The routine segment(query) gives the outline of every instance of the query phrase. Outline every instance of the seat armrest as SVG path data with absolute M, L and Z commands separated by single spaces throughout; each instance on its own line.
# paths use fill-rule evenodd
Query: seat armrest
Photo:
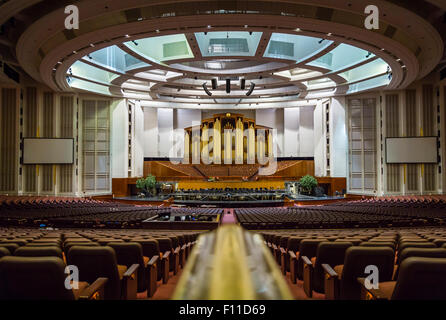
M 139 267 L 139 264 L 134 264 L 132 265 L 131 265 L 129 269 L 124 273 L 123 277 L 130 277 L 136 273 Z
M 306 256 L 302 256 L 303 263 L 309 266 L 313 266 L 311 260 Z
M 169 251 L 167 251 L 163 253 L 162 258 L 163 259 L 167 259 L 169 256 L 171 252 Z
M 379 289 L 367 289 L 365 285 L 365 278 L 360 277 L 357 280 L 361 286 L 361 299 L 364 300 L 390 300 L 391 296 L 393 292 L 386 292 L 378 288 Z
M 180 247 L 179 246 L 175 248 L 174 253 L 175 254 L 179 254 L 180 250 Z
M 80 293 L 79 300 L 88 300 L 92 299 L 95 293 L 99 293 L 100 300 L 104 298 L 104 291 L 105 285 L 108 281 L 108 278 L 102 277 L 100 277 L 94 281 L 92 285 L 91 285 L 86 288 Z
M 276 250 L 278 249 L 276 245 L 274 244 L 272 244 L 273 249 Z
M 185 250 L 187 246 L 185 243 L 181 248 L 181 250 Z
M 325 274 L 324 278 L 325 296 L 326 300 L 338 300 L 340 296 L 340 282 L 338 274 L 336 273 L 330 265 L 326 264 L 321 265 Z
M 284 248 L 280 247 L 280 252 L 285 255 L 286 255 L 286 250 Z
M 311 298 L 313 293 L 313 278 L 314 270 L 313 265 L 309 258 L 306 256 L 302 256 L 303 266 L 303 284 L 304 292 L 306 293 L 307 297 Z
M 338 278 L 338 275 L 333 269 L 330 265 L 326 264 L 323 264 L 321 265 L 324 271 L 329 277 Z
M 132 264 L 129 269 L 124 273 L 122 281 L 122 299 L 127 300 L 135 300 L 137 297 L 137 288 L 138 278 L 137 271 L 139 267 L 139 264 Z
M 148 266 L 152 266 L 152 265 L 156 264 L 157 260 L 158 262 L 159 257 L 160 256 L 156 255 L 152 257 L 148 263 Z
M 295 253 L 293 251 L 289 250 L 288 253 L 289 254 L 291 259 L 296 259 L 297 258 Z

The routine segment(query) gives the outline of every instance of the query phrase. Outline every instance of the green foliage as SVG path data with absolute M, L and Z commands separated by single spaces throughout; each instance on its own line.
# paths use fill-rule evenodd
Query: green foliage
M 145 178 L 141 178 L 136 181 L 136 187 L 144 191 L 148 191 L 153 189 L 156 185 L 156 177 L 152 175 L 149 175 Z
M 145 179 L 145 183 L 146 189 L 150 190 L 154 188 L 155 188 L 156 184 L 156 177 L 152 175 L 148 175 Z
M 311 193 L 313 190 L 318 184 L 317 180 L 312 176 L 310 175 L 306 175 L 300 179 L 299 183 L 303 191 L 306 192 Z
M 136 186 L 138 189 L 145 190 L 146 186 L 145 188 L 145 179 L 143 178 L 141 178 L 136 181 Z

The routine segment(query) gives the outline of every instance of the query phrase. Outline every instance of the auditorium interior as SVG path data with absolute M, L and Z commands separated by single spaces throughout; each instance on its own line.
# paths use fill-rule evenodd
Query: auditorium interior
M 200 1 L 196 0 L 153 1 L 137 0 L 0 0 L 0 300 L 143 300 L 147 301 L 218 300 L 413 300 L 446 300 L 446 2 L 441 0 L 259 0 Z

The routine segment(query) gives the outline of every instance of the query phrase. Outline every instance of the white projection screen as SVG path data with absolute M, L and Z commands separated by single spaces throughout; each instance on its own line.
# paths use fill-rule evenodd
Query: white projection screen
M 437 148 L 437 137 L 412 137 L 408 138 L 386 138 L 386 162 L 389 163 L 437 163 L 438 159 Z
M 40 138 L 23 138 L 23 164 L 72 164 L 74 160 L 73 153 L 74 143 L 74 139 L 62 139 Z

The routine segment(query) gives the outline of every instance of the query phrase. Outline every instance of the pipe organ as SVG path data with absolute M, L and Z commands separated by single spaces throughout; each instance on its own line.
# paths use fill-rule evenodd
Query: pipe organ
M 216 114 L 211 118 L 202 120 L 201 125 L 190 127 L 184 129 L 184 156 L 183 163 L 203 164 L 266 164 L 270 159 L 275 157 L 274 146 L 274 130 L 271 128 L 254 124 L 255 120 L 248 118 L 241 114 L 224 113 L 226 114 Z

